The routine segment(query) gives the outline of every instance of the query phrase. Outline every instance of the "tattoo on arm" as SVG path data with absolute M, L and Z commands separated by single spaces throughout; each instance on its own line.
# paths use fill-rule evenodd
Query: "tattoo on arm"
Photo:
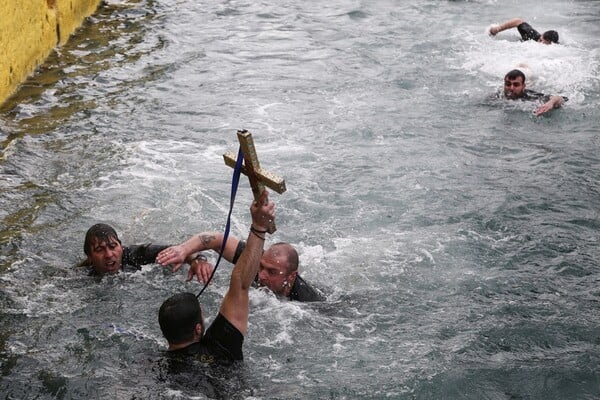
M 211 242 L 212 241 L 216 239 L 217 238 L 213 235 L 204 234 L 200 235 L 200 239 L 203 245 L 208 246 Z

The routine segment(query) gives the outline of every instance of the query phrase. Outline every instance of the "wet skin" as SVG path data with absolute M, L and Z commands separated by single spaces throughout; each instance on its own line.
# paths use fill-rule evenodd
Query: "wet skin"
M 109 237 L 107 240 L 103 240 L 96 238 L 92 240 L 91 244 L 90 253 L 87 259 L 97 273 L 102 274 L 106 273 L 111 274 L 117 273 L 121 268 L 123 248 L 119 241 L 113 237 Z

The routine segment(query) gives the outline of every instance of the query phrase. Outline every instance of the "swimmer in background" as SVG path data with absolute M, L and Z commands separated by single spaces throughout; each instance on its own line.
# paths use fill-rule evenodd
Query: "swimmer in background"
M 541 115 L 562 106 L 564 102 L 568 100 L 566 97 L 555 95 L 546 95 L 542 93 L 527 89 L 525 83 L 525 75 L 520 69 L 515 69 L 510 71 L 505 75 L 504 80 L 503 96 L 508 99 L 513 100 L 522 100 L 541 101 L 544 103 L 533 112 L 537 116 Z
M 537 31 L 529 24 L 520 18 L 514 18 L 512 19 L 500 24 L 495 24 L 489 27 L 488 30 L 489 34 L 493 36 L 505 30 L 513 28 L 517 28 L 523 41 L 531 40 L 546 44 L 554 43 L 558 44 L 559 36 L 557 32 L 553 30 L 549 30 L 541 34 Z

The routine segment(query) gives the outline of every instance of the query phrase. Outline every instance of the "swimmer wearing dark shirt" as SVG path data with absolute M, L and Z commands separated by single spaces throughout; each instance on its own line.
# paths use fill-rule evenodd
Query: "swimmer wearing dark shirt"
M 128 246 L 123 246 L 115 230 L 112 226 L 103 223 L 99 223 L 90 227 L 86 233 L 83 247 L 86 259 L 78 265 L 88 267 L 91 275 L 96 275 L 113 274 L 123 270 L 129 271 L 134 270 L 139 270 L 141 266 L 146 264 L 155 263 L 156 256 L 159 252 L 168 247 L 167 245 L 152 245 L 152 244 Z
M 152 264 L 156 262 L 157 255 L 170 245 L 160 245 L 150 244 L 123 246 L 115 230 L 112 226 L 103 223 L 99 223 L 90 227 L 86 233 L 83 249 L 86 255 L 86 259 L 79 263 L 77 267 L 87 267 L 89 275 L 100 276 L 107 274 L 115 274 L 121 271 L 130 272 L 134 272 L 140 270 L 142 265 Z M 195 254 L 184 261 L 191 265 L 195 260 L 202 259 L 202 255 Z M 197 274 L 197 278 L 200 282 L 204 277 Z M 177 270 L 172 268 L 173 272 Z
M 181 293 L 173 295 L 163 302 L 159 310 L 158 317 L 160 328 L 168 344 L 168 351 L 177 357 L 187 355 L 207 364 L 224 363 L 232 363 L 243 359 L 242 346 L 244 337 L 247 333 L 249 312 L 249 289 L 258 271 L 266 237 L 262 233 L 266 233 L 269 225 L 275 220 L 275 210 L 273 202 L 269 201 L 267 191 L 263 190 L 260 196 L 250 207 L 252 221 L 246 247 L 235 264 L 230 277 L 228 289 L 224 296 L 219 309 L 219 313 L 205 334 L 201 309 L 197 296 L 192 293 Z M 175 252 L 172 247 L 163 252 L 169 254 Z M 156 260 L 165 260 L 160 255 Z
M 142 244 L 144 245 L 137 245 L 123 246 L 123 253 L 122 257 L 121 270 L 125 272 L 133 272 L 141 270 L 141 266 L 156 263 L 156 257 L 159 252 L 170 246 L 166 245 Z M 90 275 L 99 275 L 90 265 Z
M 213 322 L 206 331 L 203 336 L 201 341 L 193 343 L 186 347 L 169 352 L 168 353 L 169 358 L 181 358 L 186 359 L 191 357 L 205 364 L 226 365 L 231 365 L 234 361 L 243 361 L 243 354 L 242 349 L 244 338 L 240 331 L 236 328 L 225 318 L 219 313 Z M 191 301 L 196 301 L 195 296 Z
M 243 374 L 238 374 L 237 364 L 243 361 L 243 353 L 242 349 L 244 338 L 240 331 L 231 324 L 220 312 L 204 334 L 201 341 L 193 343 L 186 347 L 164 353 L 164 357 L 160 361 L 160 379 L 173 389 L 195 398 L 200 392 L 209 398 L 229 399 L 233 398 L 232 394 L 238 394 L 247 386 L 244 381 Z M 193 302 L 198 300 L 189 298 Z
M 325 301 L 324 297 L 299 276 L 298 272 L 299 260 L 298 253 L 290 243 L 279 242 L 274 244 L 265 250 L 261 258 L 259 271 L 254 280 L 256 286 L 266 287 L 279 297 L 305 302 L 314 301 Z M 193 236 L 185 242 L 167 249 L 159 253 L 157 261 L 163 265 L 170 264 L 175 266 L 175 268 L 197 251 L 211 250 L 219 252 L 223 242 L 223 234 L 219 232 L 204 232 Z M 223 258 L 230 262 L 235 263 L 237 258 L 244 248 L 245 242 L 229 235 L 223 254 Z M 190 273 L 199 276 L 210 276 L 213 267 L 206 264 L 191 265 Z M 200 271 L 210 266 L 210 270 Z
M 290 300 L 305 302 L 324 301 L 325 299 L 317 290 L 312 287 L 297 273 L 294 278 L 289 276 L 289 271 L 281 271 L 288 275 L 284 281 L 291 286 L 291 289 L 286 297 Z M 245 247 L 245 242 L 240 241 L 237 247 L 233 262 L 235 262 Z M 255 286 L 260 286 L 260 270 L 254 281 Z M 282 283 L 283 286 L 286 283 Z
M 527 101 L 540 101 L 544 103 L 550 100 L 551 96 L 543 93 L 527 89 L 525 89 L 522 96 L 517 99 Z M 504 97 L 504 92 L 499 92 L 494 96 L 497 98 Z M 564 96 L 561 96 L 564 101 L 568 101 L 568 98 Z
M 553 109 L 561 107 L 564 102 L 568 100 L 566 97 L 555 95 L 544 95 L 544 94 L 526 89 L 525 84 L 525 76 L 523 72 L 517 69 L 508 72 L 504 78 L 504 85 L 503 94 L 505 98 L 512 100 L 540 100 L 544 103 L 535 109 L 534 114 L 537 116 L 541 115 Z
M 541 34 L 532 27 L 531 25 L 520 18 L 514 18 L 501 24 L 493 25 L 489 28 L 489 34 L 493 36 L 502 31 L 513 28 L 517 28 L 523 41 L 531 40 L 542 43 L 547 44 L 555 43 L 558 44 L 559 36 L 557 32 L 553 30 L 549 30 Z

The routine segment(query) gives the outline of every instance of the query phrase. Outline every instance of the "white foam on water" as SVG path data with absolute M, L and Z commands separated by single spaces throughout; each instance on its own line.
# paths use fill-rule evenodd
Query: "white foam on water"
M 533 41 L 507 40 L 502 34 L 492 38 L 483 33 L 463 36 L 463 41 L 456 44 L 457 55 L 449 60 L 453 67 L 463 70 L 468 74 L 474 76 L 475 82 L 490 89 L 490 93 L 502 88 L 504 74 L 513 69 L 520 69 L 525 65 L 524 72 L 528 77 L 526 82 L 527 88 L 549 94 L 560 94 L 569 98 L 569 105 L 578 106 L 585 105 L 586 94 L 596 89 L 599 82 L 600 63 L 599 59 L 600 51 L 597 47 L 589 48 L 587 44 L 579 42 L 576 38 L 561 40 L 561 44 L 546 45 Z M 569 38 L 569 32 L 564 30 L 564 35 Z
M 65 216 L 56 222 L 42 209 L 31 238 L 14 240 L 32 253 L 40 248 L 58 259 L 65 251 L 57 244 L 76 243 L 69 254 L 81 254 L 81 226 L 99 218 L 114 218 L 124 243 L 141 243 L 153 238 L 180 240 L 208 226 L 221 227 L 227 211 L 231 170 L 223 164 L 222 153 L 237 150 L 236 118 L 249 123 L 263 167 L 284 176 L 289 191 L 276 199 L 281 223 L 274 240 L 282 239 L 298 245 L 302 276 L 317 287 L 331 287 L 327 301 L 316 305 L 286 302 L 263 290 L 252 290 L 248 338 L 243 347 L 259 397 L 279 397 L 273 393 L 298 393 L 297 397 L 382 397 L 419 388 L 412 378 L 428 382 L 446 369 L 463 370 L 465 357 L 486 359 L 495 348 L 478 334 L 505 322 L 499 308 L 531 295 L 528 290 L 505 296 L 504 278 L 496 291 L 488 287 L 516 270 L 476 263 L 503 264 L 506 247 L 521 231 L 485 227 L 490 202 L 510 203 L 488 178 L 520 172 L 521 143 L 498 142 L 489 128 L 466 133 L 492 146 L 467 152 L 463 142 L 443 140 L 449 129 L 460 126 L 452 115 L 432 114 L 444 100 L 433 89 L 459 90 L 466 96 L 491 93 L 501 88 L 503 74 L 522 62 L 532 71 L 531 89 L 568 95 L 572 108 L 585 107 L 588 90 L 597 87 L 597 50 L 569 29 L 561 29 L 561 46 L 521 43 L 512 34 L 487 38 L 472 11 L 486 12 L 492 22 L 506 8 L 515 9 L 516 0 L 489 1 L 417 3 L 400 22 L 380 3 L 330 4 L 335 24 L 319 11 L 296 2 L 285 24 L 309 39 L 298 44 L 308 49 L 319 40 L 337 60 L 323 58 L 323 67 L 337 69 L 325 80 L 299 56 L 289 60 L 311 75 L 308 88 L 302 74 L 283 93 L 277 79 L 262 81 L 263 74 L 251 71 L 241 74 L 227 65 L 220 74 L 202 72 L 201 59 L 184 57 L 189 66 L 182 75 L 175 67 L 160 77 L 160 88 L 131 85 L 146 101 L 169 105 L 150 114 L 127 89 L 97 110 L 109 115 L 100 122 L 113 125 L 118 110 L 137 104 L 134 117 L 157 124 L 150 131 L 102 128 L 72 152 L 82 149 L 88 161 L 68 160 L 83 172 L 68 170 L 50 184 L 40 178 L 32 182 L 59 189 L 65 181 L 82 192 L 90 188 L 92 194 L 80 203 L 61 201 Z M 64 284 L 59 271 L 37 276 L 41 260 L 15 265 L 1 277 L 10 308 L 6 313 L 18 323 L 24 310 L 32 317 L 6 346 L 18 352 L 31 347 L 39 354 L 34 364 L 46 365 L 49 358 L 80 361 L 80 356 L 115 358 L 129 353 L 152 356 L 166 347 L 156 322 L 157 306 L 174 291 L 199 289 L 197 283 L 184 283 L 184 270 L 175 276 L 155 266 L 145 266 L 140 272 L 83 281 L 69 274 Z M 233 64 L 238 53 L 252 61 L 255 68 L 272 67 L 280 57 L 255 57 L 241 41 L 250 40 L 254 29 L 270 29 L 268 24 L 287 12 L 279 2 L 270 18 L 253 19 L 259 4 L 228 3 L 229 15 L 202 12 L 185 23 L 197 25 L 184 40 L 195 45 L 185 50 L 195 54 L 199 47 L 214 46 L 204 53 L 216 59 L 219 48 L 232 47 L 221 65 Z M 231 266 L 223 266 L 201 300 L 210 323 L 226 289 Z M 242 177 L 232 229 L 242 237 L 248 234 L 249 183 Z M 28 338 L 40 320 L 58 319 L 64 339 L 48 343 L 49 327 L 40 325 L 41 336 Z M 137 368 L 108 373 L 107 386 L 125 386 Z M 24 161 L 41 165 L 43 157 L 66 164 L 64 154 L 51 153 L 52 147 L 37 146 L 40 156 Z M 460 157 L 473 154 L 492 163 L 493 173 L 477 166 L 488 165 L 473 158 L 462 176 Z M 140 78 L 140 69 L 117 65 L 115 79 Z M 402 39 L 378 49 L 383 31 L 406 32 Z M 190 7 L 183 7 L 162 19 L 166 30 L 180 30 L 172 22 Z M 450 68 L 466 79 L 459 89 L 443 79 Z M 199 19 L 213 25 L 218 36 L 207 45 Z M 58 236 L 56 249 L 37 243 L 38 233 Z M 435 62 L 426 73 L 410 68 L 411 60 Z M 13 375 L 34 376 L 38 371 L 19 362 Z M 329 25 L 294 26 L 297 20 L 309 20 L 314 15 Z M 389 79 L 393 74 L 404 75 L 408 81 L 399 91 Z M 491 196 L 465 196 L 463 207 L 459 191 L 492 191 Z M 22 139 L 16 139 L 7 153 L 22 158 Z M 486 378 L 474 362 L 474 379 Z M 253 35 L 269 42 L 282 35 Z M 82 368 L 96 368 L 95 360 L 81 362 Z M 578 262 L 571 252 L 555 257 Z M 28 299 L 28 284 L 40 289 Z M 456 31 L 437 30 L 440 21 Z M 228 23 L 244 21 L 242 32 Z M 71 369 L 53 365 L 64 377 Z M 207 86 L 215 89 L 215 97 L 205 96 Z M 527 270 L 540 259 L 529 256 Z M 195 123 L 207 125 L 201 132 L 194 132 Z M 86 184 L 78 188 L 76 183 L 83 173 Z M 259 50 L 270 43 L 248 43 Z M 44 102 L 61 96 L 50 92 Z M 46 305 L 48 315 L 35 313 Z M 424 25 L 436 17 L 436 27 Z M 438 12 L 451 6 L 455 13 Z M 140 66 L 157 59 L 136 61 Z M 516 220 L 500 220 L 511 227 Z M 536 286 L 543 296 L 547 287 Z M 531 369 L 546 373 L 538 364 Z M 392 61 L 389 54 L 403 54 Z M 64 309 L 78 311 L 73 317 Z M 164 55 L 160 48 L 152 57 Z M 173 85 L 174 74 L 182 77 Z
M 275 296 L 273 293 L 265 289 L 251 290 L 250 300 L 251 302 L 250 310 L 251 314 L 249 323 L 252 336 L 252 340 L 257 340 L 261 346 L 273 348 L 280 348 L 283 346 L 293 345 L 296 341 L 295 337 L 297 333 L 297 324 L 302 321 L 311 318 L 311 314 L 309 310 L 305 309 L 300 303 L 288 301 L 283 301 Z
M 10 269 L 11 273 L 1 275 L 0 279 L 3 283 L 3 289 L 10 297 L 13 307 L 4 307 L 4 312 L 15 314 L 23 314 L 33 318 L 37 317 L 68 314 L 84 308 L 87 304 L 80 298 L 74 297 L 70 291 L 65 289 L 74 283 L 68 276 L 64 277 L 54 276 L 49 280 L 45 274 L 43 264 L 44 260 L 38 257 L 31 257 L 13 263 Z M 28 282 L 27 286 L 22 284 Z

